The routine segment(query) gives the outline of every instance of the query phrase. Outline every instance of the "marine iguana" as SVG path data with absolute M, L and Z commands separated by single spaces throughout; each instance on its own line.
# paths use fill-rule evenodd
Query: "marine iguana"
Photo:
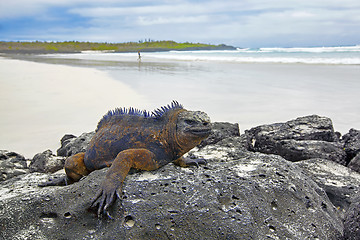
M 127 109 L 123 108 L 108 111 L 99 122 L 95 134 L 90 142 L 86 152 L 81 152 L 66 159 L 65 164 L 66 177 L 40 184 L 39 186 L 45 186 L 64 185 L 78 181 L 84 176 L 95 170 L 110 167 L 91 206 L 96 208 L 98 205 L 98 215 L 101 215 L 102 212 L 110 217 L 107 209 L 115 202 L 116 196 L 121 199 L 123 181 L 131 168 L 150 171 L 157 169 L 171 162 L 184 167 L 194 164 L 205 163 L 205 159 L 193 159 L 182 157 L 184 154 L 197 145 L 211 133 L 210 119 L 206 113 L 198 111 L 189 111 L 176 101 L 171 102 L 173 103 L 153 111 L 152 113 L 132 108 Z

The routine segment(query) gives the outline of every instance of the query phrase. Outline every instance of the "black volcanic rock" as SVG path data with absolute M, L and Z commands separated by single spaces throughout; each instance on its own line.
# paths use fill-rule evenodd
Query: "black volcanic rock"
M 205 158 L 209 164 L 199 167 L 181 168 L 172 164 L 151 172 L 138 172 L 128 176 L 125 181 L 122 205 L 118 200 L 111 210 L 112 220 L 98 219 L 93 210 L 88 208 L 105 175 L 107 169 L 95 171 L 77 183 L 63 187 L 38 188 L 37 184 L 47 179 L 49 175 L 37 173 L 28 174 L 5 181 L 2 187 L 3 194 L 0 200 L 0 218 L 1 236 L 5 239 L 111 239 L 115 237 L 119 239 L 289 239 L 340 239 L 343 234 L 343 223 L 337 211 L 324 191 L 311 178 L 304 174 L 302 169 L 278 156 L 249 152 L 241 148 L 243 141 L 241 137 L 237 137 L 230 141 L 226 139 L 214 145 L 210 145 L 190 153 L 194 156 Z
M 27 167 L 27 163 L 25 157 L 17 153 L 4 150 L 0 150 L 0 182 L 29 172 Z
M 358 240 L 360 236 L 360 194 L 358 194 L 358 196 L 354 198 L 352 203 L 349 208 L 347 212 L 347 215 L 344 221 L 344 239 L 351 240 Z
M 279 123 L 259 126 L 246 131 L 245 131 L 248 141 L 248 149 L 252 151 L 279 155 L 290 161 L 298 161 L 313 158 L 323 158 L 331 160 L 341 164 L 346 165 L 346 155 L 343 148 L 343 144 L 339 140 L 338 134 L 334 132 L 334 131 L 331 119 L 314 115 L 302 117 L 283 123 Z
M 344 148 L 347 155 L 347 163 L 349 163 L 359 152 L 360 154 L 360 131 L 352 128 L 348 131 L 350 132 L 346 134 L 342 137 L 342 141 L 344 142 Z
M 73 135 L 69 134 L 65 135 L 61 140 L 61 146 L 57 151 L 57 155 L 60 156 L 68 157 L 76 154 L 80 152 L 85 152 L 88 145 L 95 132 L 91 132 L 89 133 L 84 133 L 77 137 Z
M 323 189 L 324 189 L 332 203 L 337 208 L 339 213 L 342 218 L 345 218 L 347 210 L 352 202 L 354 197 L 360 193 L 360 174 L 342 165 L 337 163 L 330 160 L 316 158 L 297 162 L 295 164 L 304 170 L 304 174 L 308 176 L 313 180 Z
M 54 155 L 51 150 L 47 150 L 42 153 L 39 153 L 34 156 L 29 166 L 30 172 L 37 172 L 52 173 L 57 171 L 61 169 L 63 169 L 65 161 L 65 157 L 61 157 L 57 156 Z
M 360 153 L 359 153 L 353 158 L 352 158 L 348 165 L 349 168 L 360 173 Z
M 240 131 L 239 126 L 236 122 L 235 124 L 223 122 L 215 122 L 213 123 L 212 124 L 212 130 L 211 134 L 207 138 L 202 141 L 198 147 L 201 148 L 207 145 L 214 144 L 224 139 L 231 137 L 236 137 L 240 136 Z
M 345 239 L 358 239 L 360 226 L 359 212 L 360 174 L 350 169 L 358 168 L 360 155 L 358 151 L 357 130 L 352 130 L 340 140 L 329 118 L 313 115 L 281 123 L 260 126 L 249 130 L 239 136 L 238 124 L 214 123 L 213 133 L 199 146 L 188 153 L 191 158 L 204 158 L 208 163 L 199 167 L 183 168 L 170 164 L 152 172 L 138 171 L 127 176 L 124 184 L 122 202 L 118 200 L 110 210 L 113 219 L 97 218 L 95 211 L 90 205 L 108 169 L 97 170 L 73 184 L 62 187 L 51 187 L 39 188 L 38 184 L 51 178 L 62 177 L 63 173 L 48 174 L 39 172 L 49 171 L 53 158 L 58 158 L 62 161 L 68 156 L 84 151 L 94 133 L 85 133 L 78 137 L 66 134 L 61 141 L 61 148 L 57 151 L 65 157 L 57 157 L 49 150 L 35 156 L 31 164 L 31 174 L 26 166 L 26 161 L 21 155 L 0 150 L 0 169 L 3 173 L 19 171 L 0 181 L 0 239 L 115 239 L 149 239 Z M 356 153 L 347 167 L 344 166 L 349 156 Z
M 339 142 L 330 142 L 314 140 L 295 140 L 292 139 L 288 140 L 284 140 L 278 141 L 277 148 L 275 153 L 285 158 L 286 159 L 294 162 L 307 159 L 315 158 L 319 158 L 328 159 L 341 164 L 345 165 L 345 161 L 346 155 L 343 149 L 343 145 Z
M 68 140 L 75 138 L 76 138 L 76 136 L 72 134 L 66 134 L 61 138 L 60 142 L 62 147 L 64 145 L 68 142 Z

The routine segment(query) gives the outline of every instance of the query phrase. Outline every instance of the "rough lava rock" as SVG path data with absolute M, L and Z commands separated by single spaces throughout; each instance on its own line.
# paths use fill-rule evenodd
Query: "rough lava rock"
M 294 162 L 307 159 L 315 158 L 319 158 L 328 159 L 341 164 L 345 165 L 346 154 L 343 149 L 343 145 L 339 142 L 330 142 L 314 140 L 295 140 L 291 139 L 289 140 L 284 140 L 278 141 L 277 153 L 286 159 Z
M 353 158 L 352 158 L 348 165 L 349 168 L 360 173 L 360 153 L 359 153 Z
M 57 171 L 63 168 L 64 166 L 65 161 L 65 157 L 59 157 L 54 155 L 51 150 L 47 150 L 42 153 L 39 153 L 34 156 L 29 166 L 30 172 L 35 172 L 52 173 Z
M 339 213 L 342 218 L 345 218 L 347 211 L 353 200 L 353 198 L 360 194 L 360 174 L 344 166 L 329 160 L 323 159 L 310 159 L 305 161 L 296 162 L 295 164 L 304 170 L 304 174 L 308 176 L 318 184 L 325 191 L 335 207 L 339 210 Z
M 347 155 L 347 159 L 348 164 L 347 166 L 353 170 L 359 172 L 360 174 L 360 131 L 355 129 L 350 129 L 349 132 L 342 137 L 342 140 L 344 144 L 344 148 Z
M 299 140 L 319 140 L 324 141 L 333 142 L 338 140 L 338 135 L 334 131 L 331 119 L 326 117 L 322 117 L 317 115 L 309 115 L 311 116 L 300 117 L 294 120 L 291 120 L 284 123 L 277 123 L 268 125 L 264 125 L 253 128 L 247 131 L 249 135 L 268 137 L 270 137 L 276 140 L 290 139 Z
M 66 144 L 68 140 L 73 139 L 71 138 L 76 138 L 76 136 L 72 134 L 65 134 L 61 139 L 60 141 L 61 145 L 62 146 Z
M 65 157 L 85 150 L 94 133 L 85 133 L 78 137 L 68 134 L 61 139 L 61 146 L 58 150 L 59 157 L 54 156 L 49 150 L 35 156 L 29 168 L 36 173 L 29 173 L 25 158 L 16 153 L 0 150 L 0 170 L 2 174 L 0 180 L 0 239 L 111 239 L 115 237 L 121 239 L 312 239 L 359 239 L 360 231 L 360 174 L 352 170 L 360 171 L 360 131 L 352 129 L 339 141 L 340 135 L 334 131 L 330 118 L 313 115 L 286 122 L 256 127 L 239 136 L 239 128 L 237 124 L 223 123 L 214 123 L 212 135 L 187 155 L 197 158 L 205 158 L 209 164 L 196 168 L 181 168 L 171 164 L 152 172 L 135 172 L 125 179 L 123 202 L 117 201 L 111 212 L 114 220 L 98 219 L 94 210 L 88 208 L 106 173 L 107 169 L 95 171 L 75 184 L 63 187 L 38 188 L 37 184 L 51 178 L 63 176 L 64 172 L 52 174 L 39 173 L 39 171 L 57 171 L 50 166 L 52 161 L 58 161 L 57 168 L 62 167 Z M 298 162 L 289 162 L 281 157 Z M 348 168 L 344 167 L 350 161 Z
M 84 152 L 85 151 L 95 132 L 91 132 L 89 133 L 84 133 L 77 137 L 73 135 L 69 134 L 64 135 L 64 136 L 61 140 L 61 146 L 57 151 L 57 155 L 59 156 L 68 157 L 72 155 L 74 155 L 80 152 Z
M 268 125 L 264 125 L 253 128 L 244 132 L 246 133 L 248 140 L 248 149 L 252 151 L 279 155 L 290 161 L 298 161 L 313 158 L 326 158 L 344 165 L 346 165 L 346 154 L 339 140 L 339 134 L 334 131 L 331 119 L 314 115 L 302 117 L 283 123 L 279 123 Z
M 4 150 L 0 150 L 0 174 L 1 172 L 0 178 L 0 182 L 11 178 L 20 175 L 28 173 L 27 162 L 25 158 L 21 155 L 17 153 Z
M 210 135 L 200 143 L 198 147 L 201 148 L 207 145 L 214 144 L 226 138 L 232 137 L 236 137 L 240 136 L 240 133 L 239 124 L 235 123 L 235 124 L 223 122 L 216 122 L 212 123 L 212 131 Z
M 191 155 L 207 159 L 208 165 L 199 167 L 183 168 L 170 164 L 152 172 L 138 172 L 128 176 L 125 181 L 122 204 L 118 200 L 111 211 L 114 220 L 98 219 L 94 211 L 89 209 L 91 201 L 105 175 L 107 169 L 95 171 L 78 182 L 68 186 L 56 187 L 38 188 L 37 184 L 47 179 L 50 175 L 38 173 L 30 173 L 5 181 L 1 188 L 0 207 L 0 238 L 7 239 L 113 239 L 115 235 L 117 239 L 341 239 L 343 235 L 343 222 L 324 190 L 305 174 L 303 169 L 279 156 L 250 152 L 243 149 L 244 137 L 238 137 L 230 140 L 225 139 L 214 145 L 209 145 L 199 150 L 193 151 Z
M 360 131 L 352 128 L 348 131 L 350 132 L 346 134 L 342 137 L 342 141 L 344 142 L 345 153 L 346 151 L 347 157 L 347 162 L 350 162 L 359 152 L 360 154 Z
M 350 240 L 358 240 L 360 235 L 360 194 L 358 194 L 353 200 L 353 201 L 348 210 L 346 217 L 344 221 L 344 235 L 345 239 Z

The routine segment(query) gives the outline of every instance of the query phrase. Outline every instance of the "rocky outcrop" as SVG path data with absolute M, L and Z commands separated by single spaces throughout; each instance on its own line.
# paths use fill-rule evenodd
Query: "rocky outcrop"
M 278 239 L 341 239 L 343 232 L 343 224 L 335 208 L 323 190 L 297 166 L 278 156 L 247 152 L 242 147 L 244 143 L 241 136 L 232 141 L 224 140 L 191 153 L 194 157 L 203 157 L 208 161 L 208 165 L 197 168 L 181 168 L 171 164 L 152 172 L 139 172 L 128 176 L 125 182 L 122 204 L 118 201 L 111 211 L 114 220 L 98 220 L 95 213 L 89 209 L 90 203 L 104 176 L 107 169 L 92 172 L 89 176 L 74 184 L 63 187 L 36 188 L 37 183 L 46 179 L 48 175 L 37 173 L 24 175 L 18 179 L 10 179 L 2 186 L 5 190 L 0 202 L 0 218 L 2 238 L 25 239 L 24 236 L 40 239 L 111 239 L 114 235 L 119 239 L 261 239 L 269 238 Z M 18 181 L 22 181 L 24 192 L 16 187 Z
M 238 124 L 214 123 L 212 135 L 189 153 L 189 157 L 206 159 L 207 165 L 198 167 L 182 168 L 171 164 L 152 172 L 136 172 L 128 176 L 125 181 L 122 202 L 117 201 L 111 210 L 112 220 L 97 218 L 95 210 L 88 208 L 108 169 L 95 171 L 78 182 L 68 186 L 39 188 L 37 184 L 52 178 L 61 176 L 65 173 L 46 174 L 38 172 L 52 172 L 62 166 L 65 157 L 85 150 L 94 133 L 85 133 L 80 136 L 66 135 L 61 139 L 61 146 L 58 150 L 58 157 L 48 150 L 35 156 L 30 163 L 31 174 L 26 166 L 26 160 L 19 154 L 0 151 L 0 172 L 15 172 L 15 174 L 5 174 L 0 186 L 0 239 L 111 239 L 115 236 L 119 239 L 283 239 L 343 239 L 357 239 L 359 232 L 359 214 L 360 174 L 350 169 L 358 167 L 359 147 L 358 130 L 353 129 L 340 140 L 340 134 L 335 133 L 330 119 L 313 115 L 281 123 L 260 126 L 249 130 L 240 136 Z M 345 167 L 349 160 L 349 167 Z
M 360 173 L 360 153 L 358 153 L 355 157 L 351 159 L 348 165 L 349 168 Z
M 344 143 L 344 148 L 347 155 L 348 162 L 353 158 L 359 153 L 360 153 L 360 131 L 355 129 L 350 129 L 348 133 L 343 136 L 342 139 Z
M 345 239 L 350 240 L 358 240 L 360 235 L 360 194 L 358 194 L 353 200 L 351 205 L 350 206 L 345 219 L 344 224 L 344 235 Z
M 214 122 L 216 123 L 212 123 L 212 131 L 208 138 L 204 139 L 200 144 L 198 147 L 201 148 L 207 145 L 214 144 L 226 138 L 232 137 L 236 137 L 240 136 L 240 131 L 239 126 L 236 122 L 235 124 L 223 122 Z
M 287 122 L 261 126 L 253 128 L 245 132 L 248 139 L 248 150 L 270 154 L 276 154 L 281 156 L 288 160 L 293 162 L 312 158 L 322 158 L 331 160 L 341 164 L 346 165 L 346 154 L 343 148 L 343 144 L 340 143 L 339 134 L 334 132 L 332 121 L 328 118 L 315 115 L 301 117 Z
M 360 131 L 355 129 L 350 129 L 348 133 L 344 135 L 342 139 L 344 144 L 344 148 L 347 155 L 347 157 L 348 167 L 360 173 Z
M 264 125 L 253 128 L 245 132 L 250 136 L 268 137 L 276 140 L 292 139 L 297 140 L 315 140 L 331 142 L 337 141 L 339 140 L 338 136 L 334 131 L 331 119 L 326 117 L 322 117 L 317 115 L 309 115 L 311 116 L 300 117 L 294 120 L 289 121 L 284 123 L 277 123 L 268 125 Z M 256 143 L 254 147 L 260 145 L 260 143 Z
M 360 174 L 342 165 L 336 163 L 330 160 L 322 159 L 310 159 L 308 160 L 300 161 L 295 163 L 296 165 L 304 170 L 304 174 L 310 177 L 314 181 L 323 189 L 324 189 L 333 205 L 337 208 L 339 213 L 342 218 L 345 218 L 350 205 L 355 197 L 360 193 Z
M 21 155 L 17 153 L 4 150 L 0 150 L 0 174 L 1 172 L 0 178 L 0 182 L 22 174 L 28 173 L 27 162 L 25 158 Z
M 65 157 L 61 157 L 57 156 L 54 155 L 51 150 L 47 150 L 42 153 L 39 153 L 34 156 L 29 166 L 30 172 L 35 172 L 52 173 L 57 171 L 63 168 L 64 166 L 65 161 Z
M 61 146 L 57 151 L 57 155 L 59 156 L 68 157 L 72 155 L 74 155 L 80 152 L 84 152 L 86 149 L 91 139 L 95 133 L 96 132 L 92 132 L 88 133 L 84 133 L 77 137 L 73 135 L 69 134 L 65 135 L 61 140 Z

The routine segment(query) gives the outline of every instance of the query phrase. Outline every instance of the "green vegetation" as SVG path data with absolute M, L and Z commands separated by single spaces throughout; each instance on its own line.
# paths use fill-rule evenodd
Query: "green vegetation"
M 45 45 L 45 50 L 48 51 L 56 51 L 54 52 L 58 51 L 58 48 L 56 46 L 52 45 L 47 45 L 46 47 Z
M 233 47 L 224 45 L 214 45 L 198 43 L 191 43 L 187 42 L 183 43 L 179 43 L 172 41 L 154 41 L 149 39 L 144 41 L 121 43 L 107 43 L 85 42 L 72 41 L 58 42 L 42 42 L 38 41 L 32 42 L 10 42 L 0 41 L 0 52 L 4 52 L 9 53 L 13 52 L 26 53 L 43 53 L 78 52 L 91 50 L 96 51 L 130 52 L 145 51 L 158 51 L 181 50 L 198 50 L 233 49 Z

